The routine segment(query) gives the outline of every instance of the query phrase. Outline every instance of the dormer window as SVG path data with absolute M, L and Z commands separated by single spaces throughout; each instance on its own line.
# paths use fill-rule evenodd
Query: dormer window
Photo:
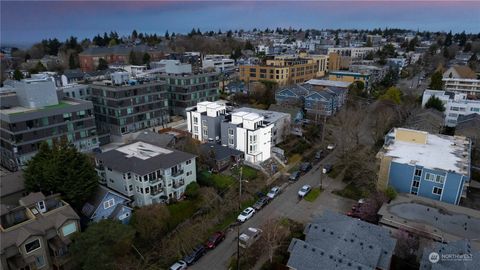
M 114 206 L 115 203 L 113 198 L 111 199 L 110 199 L 106 201 L 105 201 L 103 205 L 104 205 L 104 209 L 107 209 L 113 206 Z
M 39 239 L 37 239 L 25 244 L 25 250 L 27 254 L 36 250 L 40 248 L 41 246 Z

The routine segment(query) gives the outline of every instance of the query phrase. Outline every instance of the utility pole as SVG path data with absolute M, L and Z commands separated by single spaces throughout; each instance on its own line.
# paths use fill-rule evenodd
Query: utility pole
M 240 212 L 241 210 L 241 201 L 242 183 L 242 173 L 243 165 L 242 167 L 241 162 L 240 158 L 237 162 L 240 172 L 239 177 L 239 191 L 238 208 Z M 240 243 L 239 239 L 240 233 L 240 223 L 237 227 L 237 270 L 241 269 L 240 268 Z
M 322 128 L 322 132 L 321 143 L 325 142 L 324 141 L 325 131 L 326 121 L 326 117 L 328 116 L 324 115 L 324 119 Z

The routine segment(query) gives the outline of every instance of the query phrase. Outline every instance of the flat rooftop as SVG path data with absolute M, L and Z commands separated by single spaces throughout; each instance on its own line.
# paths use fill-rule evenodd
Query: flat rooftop
M 242 112 L 253 113 L 264 117 L 264 121 L 269 122 L 275 122 L 280 119 L 285 117 L 289 117 L 290 119 L 290 115 L 286 113 L 278 112 L 274 111 L 257 109 L 253 108 L 245 107 L 240 107 L 242 108 L 235 109 L 234 112 Z
M 412 228 L 418 231 L 430 234 L 446 241 L 452 241 L 462 239 L 469 239 L 480 248 L 480 211 L 446 203 L 430 199 L 409 194 L 399 194 L 394 200 L 389 203 L 384 204 L 377 213 L 382 216 L 380 223 L 388 226 Z
M 418 165 L 431 169 L 438 169 L 448 171 L 453 171 L 462 174 L 469 175 L 470 167 L 470 142 L 465 137 L 455 136 L 450 136 L 438 134 L 429 134 L 424 132 L 400 128 L 396 128 L 386 136 L 392 137 L 392 139 L 384 145 L 383 150 L 385 156 L 393 157 L 392 161 L 403 164 Z M 395 138 L 398 131 L 411 131 L 419 133 L 426 134 L 426 143 L 409 142 Z
M 60 100 L 58 104 L 54 105 L 47 106 L 40 108 L 30 108 L 19 106 L 13 107 L 6 109 L 2 109 L 2 113 L 4 114 L 8 114 L 8 115 L 25 113 L 39 111 L 55 109 L 63 108 L 80 104 L 80 102 L 69 100 Z
M 121 152 L 125 154 L 127 158 L 131 157 L 135 157 L 144 160 L 163 154 L 169 154 L 173 151 L 163 148 L 147 143 L 139 141 L 134 143 L 117 148 L 116 150 Z
M 322 86 L 326 87 L 331 86 L 347 88 L 347 87 L 352 83 L 339 81 L 327 80 L 311 79 L 306 82 L 306 84 L 314 85 L 318 86 Z

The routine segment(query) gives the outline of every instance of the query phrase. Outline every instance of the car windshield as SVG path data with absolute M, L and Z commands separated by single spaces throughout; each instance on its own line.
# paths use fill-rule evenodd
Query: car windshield
M 302 187 L 301 191 L 306 192 L 308 189 L 308 187 Z
M 243 215 L 248 215 L 249 214 L 249 210 L 245 209 L 247 210 L 245 210 L 240 214 Z

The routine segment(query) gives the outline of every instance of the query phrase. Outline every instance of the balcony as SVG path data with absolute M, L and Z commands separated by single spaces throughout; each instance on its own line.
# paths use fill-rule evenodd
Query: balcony
M 184 170 L 182 169 L 174 171 L 173 170 L 171 176 L 174 177 L 176 177 L 183 174 L 184 172 Z
M 159 183 L 157 182 L 163 181 L 163 177 L 158 177 L 155 179 L 149 180 L 149 184 L 153 185 L 154 184 Z
M 164 190 L 163 188 L 158 188 L 160 189 L 152 189 L 150 193 L 151 196 L 158 196 L 159 194 L 163 194 Z
M 184 180 L 180 180 L 182 181 L 174 182 L 173 184 L 173 188 L 176 189 L 180 188 L 181 187 L 185 184 Z

